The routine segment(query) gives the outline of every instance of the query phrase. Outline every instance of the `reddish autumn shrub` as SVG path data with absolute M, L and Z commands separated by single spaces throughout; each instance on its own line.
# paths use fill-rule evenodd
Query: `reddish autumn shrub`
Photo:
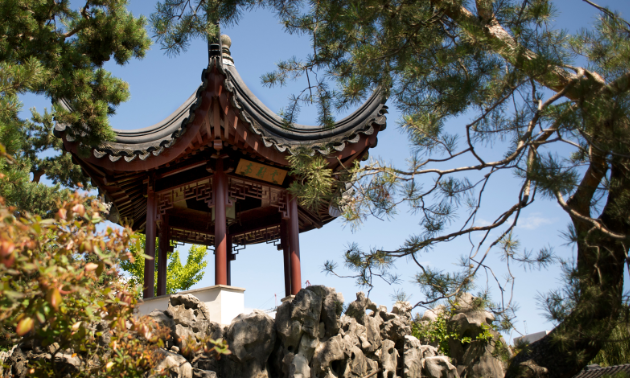
M 61 204 L 54 219 L 42 219 L 38 216 L 21 213 L 19 218 L 14 215 L 14 209 L 6 207 L 0 198 L 0 330 L 10 344 L 33 345 L 52 354 L 51 358 L 29 361 L 29 371 L 36 376 L 55 376 L 55 355 L 62 354 L 79 357 L 82 362 L 79 376 L 140 377 L 155 367 L 161 357 L 159 351 L 170 333 L 151 322 L 150 318 L 134 319 L 133 312 L 138 296 L 137 289 L 119 277 L 118 264 L 122 259 L 132 258 L 128 251 L 129 244 L 136 241 L 130 228 L 108 228 L 102 232 L 97 232 L 96 225 L 103 220 L 104 205 L 95 199 L 89 200 L 75 193 L 70 200 Z

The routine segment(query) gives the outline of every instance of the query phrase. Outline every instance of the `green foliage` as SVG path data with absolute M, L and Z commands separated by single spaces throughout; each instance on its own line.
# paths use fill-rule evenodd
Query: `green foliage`
M 156 11 L 151 17 L 150 21 L 156 38 L 168 54 L 178 54 L 186 51 L 192 38 L 206 38 L 217 35 L 218 27 L 213 23 L 220 18 L 224 22 L 228 22 L 235 16 L 225 13 L 226 8 L 221 1 L 214 1 L 196 0 L 194 6 L 191 1 L 173 0 L 165 0 L 167 1 L 157 3 Z
M 85 204 L 85 199 L 74 193 L 69 201 L 63 203 L 53 219 L 45 219 L 25 213 L 18 219 L 12 213 L 14 209 L 0 205 L 0 331 L 10 338 L 6 341 L 12 343 L 35 341 L 53 354 L 52 360 L 29 361 L 31 373 L 37 376 L 57 376 L 60 372 L 55 368 L 54 355 L 70 350 L 86 361 L 90 360 L 90 365 L 78 373 L 80 377 L 102 376 L 139 377 L 156 366 L 163 341 L 170 333 L 144 318 L 136 319 L 132 313 L 137 302 L 135 289 L 118 279 L 116 267 L 133 236 L 130 229 L 113 230 L 109 228 L 103 233 L 96 233 L 96 225 L 102 221 L 103 205 L 93 200 Z M 104 274 L 114 277 L 105 285 L 95 285 Z M 110 331 L 93 326 L 104 321 Z M 103 332 L 110 332 L 110 342 L 104 342 Z M 103 351 L 114 350 L 113 356 Z
M 312 209 L 316 209 L 323 203 L 332 198 L 335 188 L 335 181 L 332 176 L 332 170 L 328 168 L 328 162 L 322 156 L 318 155 L 312 156 L 307 150 L 301 149 L 287 157 L 292 167 L 291 174 L 299 179 L 292 182 L 289 188 L 290 192 L 299 198 L 300 205 Z
M 208 253 L 206 247 L 201 245 L 192 245 L 188 253 L 188 257 L 185 265 L 181 264 L 179 252 L 175 251 L 168 255 L 167 274 L 167 294 L 172 294 L 180 291 L 187 290 L 200 281 L 203 277 L 207 262 L 205 259 Z M 120 268 L 130 275 L 130 284 L 138 287 L 142 287 L 144 280 L 144 272 L 145 260 L 144 255 L 146 239 L 144 235 L 138 234 L 135 243 L 130 245 L 128 253 L 133 259 L 125 260 L 121 261 Z M 154 261 L 157 267 L 158 253 L 157 246 Z M 157 292 L 157 268 L 155 274 L 155 289 Z
M 610 334 L 609 339 L 595 357 L 589 364 L 598 364 L 601 366 L 612 366 L 630 363 L 630 323 L 627 318 L 630 314 L 630 307 L 626 306 L 625 307 L 621 314 L 617 325 Z
M 420 340 L 425 341 L 431 344 L 437 344 L 439 352 L 448 356 L 450 355 L 449 340 L 457 340 L 462 343 L 470 343 L 472 338 L 468 337 L 460 338 L 457 332 L 449 327 L 447 322 L 448 316 L 441 313 L 439 313 L 435 321 L 423 324 L 418 316 L 412 324 L 412 335 Z
M 482 332 L 472 337 L 468 336 L 461 336 L 457 329 L 449 324 L 449 320 L 455 313 L 455 306 L 449 310 L 437 311 L 437 318 L 433 321 L 422 321 L 418 314 L 412 323 L 412 335 L 421 341 L 437 346 L 439 352 L 450 357 L 450 352 L 449 341 L 456 341 L 462 344 L 467 344 L 475 342 L 487 343 L 494 342 L 500 343 L 500 340 L 496 340 L 490 331 L 491 327 L 485 324 L 481 324 Z M 503 344 L 495 346 L 501 348 Z M 498 354 L 500 352 L 495 348 Z
M 17 206 L 17 211 L 27 211 L 44 216 L 51 216 L 50 211 L 55 203 L 67 199 L 70 192 L 60 190 L 59 186 L 49 188 L 38 183 L 43 174 L 55 183 L 74 189 L 81 185 L 87 189 L 89 185 L 80 168 L 72 163 L 71 155 L 61 150 L 62 141 L 53 135 L 54 120 L 69 127 L 68 133 L 74 137 L 80 146 L 94 145 L 114 137 L 107 118 L 114 113 L 116 106 L 129 98 L 128 85 L 102 68 L 103 63 L 113 58 L 117 64 L 123 65 L 133 58 L 142 58 L 151 43 L 145 30 L 146 19 L 133 17 L 126 9 L 127 0 L 85 1 L 81 8 L 73 8 L 68 0 L 11 0 L 0 3 L 0 106 L 0 142 L 14 158 L 14 163 L 10 166 L 5 162 L 0 163 L 0 173 L 10 178 L 9 185 L 0 185 L 0 193 L 10 205 Z M 21 119 L 18 114 L 22 107 L 18 94 L 33 93 L 45 96 L 54 102 L 51 112 L 39 113 L 33 108 L 31 120 Z M 67 106 L 60 104 L 59 99 L 65 99 Z M 85 147 L 80 147 L 83 154 Z

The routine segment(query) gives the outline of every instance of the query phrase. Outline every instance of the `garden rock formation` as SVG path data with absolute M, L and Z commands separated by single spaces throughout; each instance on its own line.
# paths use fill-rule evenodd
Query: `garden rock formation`
M 498 332 L 491 327 L 494 317 L 492 313 L 475 305 L 477 298 L 469 293 L 463 293 L 455 299 L 451 314 L 447 314 L 444 306 L 439 306 L 432 310 L 426 311 L 421 320 L 425 322 L 435 322 L 439 316 L 445 316 L 448 328 L 458 335 L 457 339 L 448 339 L 449 354 L 456 367 L 460 378 L 494 378 L 505 377 L 506 360 L 511 357 L 507 344 Z M 473 341 L 464 343 L 459 340 L 469 337 Z M 488 340 L 476 340 L 485 333 Z
M 378 306 L 362 293 L 358 293 L 355 301 L 351 302 L 342 316 L 344 298 L 333 289 L 322 286 L 309 286 L 277 308 L 275 320 L 261 310 L 239 315 L 229 326 L 223 327 L 212 321 L 205 304 L 191 295 L 172 295 L 167 311 L 153 311 L 149 316 L 171 331 L 171 337 L 166 343 L 159 369 L 169 372 L 172 377 L 185 378 L 416 378 L 424 377 L 445 378 L 460 378 L 457 365 L 469 360 L 473 366 L 480 357 L 463 350 L 456 365 L 447 357 L 440 354 L 435 346 L 425 345 L 411 335 L 411 307 L 408 302 L 397 302 L 390 313 L 385 306 Z M 206 337 L 226 339 L 232 353 L 217 360 L 200 351 L 186 354 L 187 342 Z M 10 365 L 14 376 L 24 376 L 24 362 L 35 357 L 36 352 L 23 344 L 5 356 L 5 362 Z M 80 369 L 81 362 L 68 358 L 61 363 L 70 372 L 74 369 Z M 462 317 L 461 322 L 472 324 L 482 318 L 470 314 Z

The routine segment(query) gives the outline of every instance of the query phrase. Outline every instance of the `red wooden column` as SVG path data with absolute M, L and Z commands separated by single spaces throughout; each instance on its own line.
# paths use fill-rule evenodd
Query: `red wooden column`
M 151 184 L 150 183 L 147 192 L 147 207 L 145 233 L 146 238 L 145 247 L 145 254 L 151 258 L 145 258 L 144 275 L 143 298 L 150 298 L 154 297 L 155 265 L 155 251 L 156 229 L 156 222 L 157 208 L 156 197 Z
M 169 250 L 170 243 L 169 226 L 169 222 L 168 215 L 164 215 L 162 220 L 162 224 L 160 229 L 159 242 L 159 251 L 157 267 L 158 273 L 157 292 L 157 296 L 166 295 L 167 271 L 167 261 L 168 259 L 167 254 Z
M 227 239 L 226 247 L 227 251 L 227 285 L 230 286 L 232 285 L 231 276 L 231 261 L 235 260 L 235 256 L 233 253 L 232 235 L 227 234 Z
M 223 168 L 223 159 L 218 157 L 215 171 L 213 177 L 213 194 L 215 213 L 215 285 L 227 285 L 227 254 L 226 215 L 227 193 L 228 189 L 227 184 L 227 178 Z
M 299 238 L 299 231 L 298 208 L 297 198 L 296 198 L 289 194 L 288 201 L 288 226 L 291 276 L 291 294 L 296 295 L 301 289 L 301 268 L 300 261 Z
M 281 248 L 283 252 L 284 271 L 285 289 L 285 297 L 291 296 L 291 271 L 290 252 L 288 232 L 288 219 L 282 219 L 280 227 L 281 244 Z

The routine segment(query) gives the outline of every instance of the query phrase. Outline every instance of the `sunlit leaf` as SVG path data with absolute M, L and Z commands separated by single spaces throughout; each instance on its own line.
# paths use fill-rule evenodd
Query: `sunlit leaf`
M 19 336 L 23 336 L 34 328 L 34 320 L 30 317 L 26 317 L 19 321 L 19 322 L 16 328 L 16 334 Z
M 51 306 L 56 310 L 58 310 L 60 303 L 61 305 L 62 299 L 61 294 L 57 288 L 51 288 L 47 293 L 47 299 Z
M 92 263 L 90 262 L 85 265 L 85 271 L 89 272 L 92 271 L 96 270 L 98 268 L 98 264 Z

